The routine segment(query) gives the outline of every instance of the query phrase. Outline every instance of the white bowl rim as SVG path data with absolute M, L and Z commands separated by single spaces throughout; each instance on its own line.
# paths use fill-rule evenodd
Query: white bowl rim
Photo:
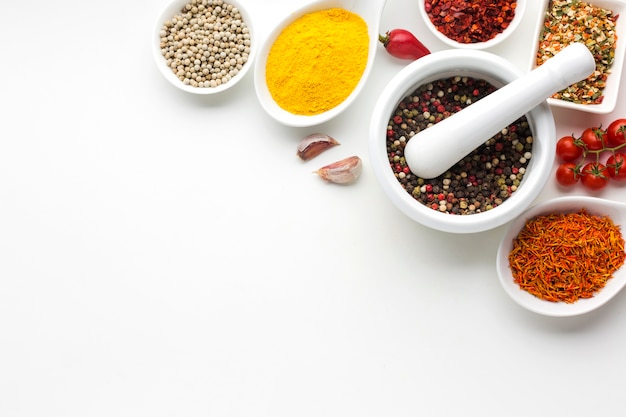
M 186 92 L 201 95 L 210 95 L 219 93 L 229 89 L 241 81 L 253 65 L 255 59 L 258 47 L 258 42 L 252 18 L 245 6 L 238 0 L 224 0 L 225 4 L 230 4 L 238 9 L 249 31 L 251 42 L 250 51 L 248 60 L 243 66 L 239 73 L 229 81 L 216 87 L 194 87 L 190 85 L 185 85 L 173 72 L 167 65 L 160 48 L 160 31 L 166 21 L 174 17 L 190 0 L 170 0 L 162 9 L 154 23 L 152 39 L 152 52 L 157 67 L 163 76 L 173 85 Z
M 390 168 L 387 157 L 385 135 L 389 117 L 401 99 L 421 85 L 448 75 L 465 75 L 481 77 L 493 82 L 502 84 L 511 82 L 523 74 L 507 60 L 489 52 L 474 50 L 445 50 L 433 53 L 410 64 L 400 71 L 383 90 L 374 110 L 370 127 L 370 156 L 376 178 L 391 201 L 406 215 L 419 223 L 437 230 L 453 233 L 474 233 L 489 230 L 502 225 L 515 218 L 533 203 L 542 190 L 549 176 L 555 156 L 554 148 L 556 132 L 553 115 L 549 107 L 545 101 L 530 111 L 527 116 L 533 130 L 533 155 L 526 173 L 519 188 L 500 206 L 484 212 L 468 215 L 454 215 L 442 213 L 425 206 L 416 200 L 404 190 Z
M 458 42 L 448 37 L 439 31 L 432 22 L 425 9 L 425 1 L 421 0 L 419 3 L 419 10 L 425 24 L 428 28 L 437 38 L 448 46 L 454 48 L 476 50 L 491 48 L 499 44 L 508 38 L 511 34 L 515 32 L 520 23 L 523 19 L 525 13 L 527 0 L 517 0 L 516 5 L 516 9 L 514 17 L 509 25 L 506 29 L 487 41 L 474 43 L 464 43 Z

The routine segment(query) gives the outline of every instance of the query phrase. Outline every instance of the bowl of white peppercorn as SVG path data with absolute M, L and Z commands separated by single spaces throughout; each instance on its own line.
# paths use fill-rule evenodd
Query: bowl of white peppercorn
M 478 103 L 497 92 L 525 75 L 509 61 L 485 51 L 452 49 L 433 53 L 412 63 L 399 72 L 384 89 L 375 107 L 371 121 L 369 142 L 371 162 L 376 178 L 387 196 L 398 209 L 416 222 L 433 229 L 450 233 L 475 233 L 490 230 L 513 220 L 532 204 L 544 187 L 552 168 L 555 155 L 555 127 L 553 115 L 544 98 L 514 117 L 501 117 L 511 107 L 516 107 L 525 94 L 522 87 L 519 97 L 506 95 L 507 102 L 495 107 L 493 114 L 486 114 L 458 125 L 459 115 L 469 115 Z M 455 147 L 464 148 L 469 136 L 480 136 L 478 144 L 469 148 L 457 162 L 442 167 L 442 174 L 422 175 L 411 162 L 408 143 L 425 138 L 421 134 L 440 124 L 459 129 L 452 137 L 436 136 Z M 491 137 L 473 134 L 484 124 L 499 124 Z M 439 161 L 438 156 L 425 152 L 424 158 L 429 159 Z
M 256 43 L 251 16 L 238 0 L 173 0 L 164 7 L 155 23 L 153 38 L 153 55 L 157 66 L 162 74 L 170 83 L 184 91 L 195 94 L 213 94 L 225 91 L 240 81 L 252 66 L 256 51 Z

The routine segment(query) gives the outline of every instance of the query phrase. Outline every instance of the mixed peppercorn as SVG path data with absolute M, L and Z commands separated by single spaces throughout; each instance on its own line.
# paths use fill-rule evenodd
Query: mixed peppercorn
M 518 189 L 532 155 L 533 138 L 529 124 L 525 116 L 512 123 L 441 175 L 432 179 L 425 179 L 417 176 L 410 171 L 404 156 L 404 149 L 407 141 L 416 134 L 486 96 L 497 88 L 485 80 L 468 77 L 457 76 L 440 79 L 419 87 L 401 101 L 390 118 L 387 129 L 387 153 L 390 166 L 401 185 L 415 200 L 435 210 L 445 213 L 463 215 L 478 213 L 492 209 L 502 204 Z
M 543 30 L 540 38 L 536 60 L 536 65 L 541 65 L 571 43 L 584 43 L 593 54 L 596 64 L 596 70 L 586 79 L 570 86 L 554 95 L 553 98 L 580 104 L 602 104 L 604 87 L 615 57 L 615 49 L 617 40 L 616 27 L 617 16 L 612 11 L 594 6 L 578 0 L 552 0 L 546 13 Z

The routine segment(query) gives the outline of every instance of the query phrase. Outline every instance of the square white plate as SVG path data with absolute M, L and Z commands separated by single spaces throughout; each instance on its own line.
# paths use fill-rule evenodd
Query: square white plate
M 552 106 L 565 108 L 600 114 L 604 114 L 612 112 L 616 106 L 623 69 L 624 56 L 626 53 L 626 1 L 620 0 L 588 0 L 585 2 L 594 6 L 610 10 L 620 16 L 616 21 L 617 42 L 614 62 L 611 68 L 611 72 L 608 77 L 604 91 L 604 98 L 602 104 L 578 104 L 558 99 L 549 98 L 548 103 Z M 530 61 L 530 69 L 532 70 L 536 65 L 536 56 L 545 18 L 545 13 L 551 0 L 540 0 L 542 13 L 540 15 L 535 28 L 534 35 L 536 42 L 536 46 L 533 50 L 533 55 Z

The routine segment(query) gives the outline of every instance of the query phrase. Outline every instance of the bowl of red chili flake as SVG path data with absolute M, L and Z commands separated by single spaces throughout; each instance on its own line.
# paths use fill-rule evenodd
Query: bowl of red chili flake
M 621 227 L 626 221 L 626 204 L 596 197 L 584 196 L 567 196 L 545 201 L 532 207 L 510 224 L 501 241 L 497 256 L 497 268 L 501 284 L 508 295 L 521 306 L 536 313 L 548 316 L 560 317 L 581 315 L 601 307 L 621 291 L 626 283 L 626 271 L 623 267 L 626 255 Z
M 512 34 L 521 22 L 526 5 L 526 0 L 426 0 L 419 2 L 419 9 L 426 25 L 436 37 L 444 43 L 453 48 L 476 49 L 482 49 L 489 48 L 502 42 Z
M 378 99 L 372 115 L 369 140 L 371 164 L 379 184 L 387 196 L 398 209 L 416 222 L 433 229 L 450 233 L 475 233 L 487 231 L 513 220 L 531 205 L 541 192 L 550 175 L 555 156 L 555 125 L 552 113 L 545 100 L 514 122 L 504 121 L 501 130 L 492 137 L 484 137 L 484 143 L 472 151 L 442 174 L 434 178 L 423 178 L 411 171 L 404 155 L 405 146 L 417 134 L 480 100 L 499 88 L 519 78 L 523 73 L 509 61 L 487 51 L 449 49 L 430 54 L 409 64 L 388 83 Z M 456 139 L 460 144 L 465 138 L 461 135 Z
M 626 48 L 626 21 L 620 15 L 626 14 L 626 3 L 622 0 L 541 0 L 539 9 L 544 11 L 536 24 L 534 37 L 537 41 L 534 55 L 530 61 L 530 69 L 541 65 L 571 43 L 583 43 L 593 54 L 596 64 L 596 70 L 587 78 L 553 95 L 547 102 L 552 106 L 598 114 L 606 114 L 612 112 L 617 104 Z

